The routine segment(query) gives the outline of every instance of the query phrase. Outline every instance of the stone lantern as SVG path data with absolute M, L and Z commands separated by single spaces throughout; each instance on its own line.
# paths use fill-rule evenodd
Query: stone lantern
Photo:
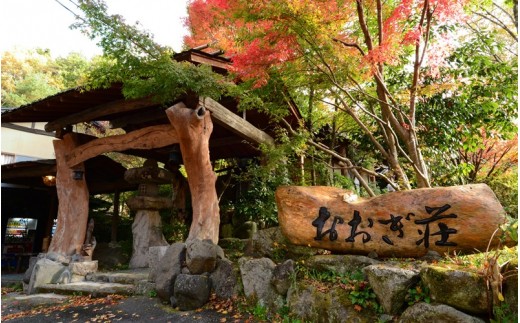
M 170 198 L 158 196 L 159 190 L 159 184 L 170 184 L 173 178 L 173 174 L 166 170 L 158 167 L 156 160 L 146 160 L 143 167 L 128 169 L 125 173 L 124 178 L 128 183 L 139 183 L 139 190 L 138 195 L 130 199 L 126 203 L 131 210 L 136 211 L 135 219 L 132 225 L 133 241 L 133 250 L 131 259 L 129 264 L 130 268 L 141 268 L 149 266 L 148 253 L 150 247 L 161 246 L 167 246 L 168 244 L 162 233 L 162 225 L 159 210 L 163 209 L 172 208 L 173 204 Z

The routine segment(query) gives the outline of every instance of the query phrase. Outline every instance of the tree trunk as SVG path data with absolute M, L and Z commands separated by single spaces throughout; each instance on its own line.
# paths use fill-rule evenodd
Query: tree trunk
M 74 169 L 68 167 L 66 163 L 66 155 L 79 145 L 75 134 L 70 133 L 65 135 L 62 140 L 56 140 L 53 142 L 55 152 L 57 169 L 56 178 L 56 186 L 59 204 L 56 231 L 53 237 L 48 251 L 58 253 L 65 256 L 70 256 L 76 253 L 80 253 L 85 238 L 88 219 L 89 203 L 89 194 L 84 174 L 80 180 L 73 179 L 73 170 L 84 170 L 83 162 L 76 165 Z
M 188 181 L 192 199 L 193 219 L 188 238 L 187 240 L 199 239 L 201 240 L 210 239 L 216 244 L 218 243 L 220 219 L 219 212 L 218 199 L 216 191 L 216 175 L 210 162 L 209 153 L 209 139 L 213 129 L 213 124 L 209 113 L 204 107 L 200 106 L 195 110 L 187 108 L 183 103 L 178 103 L 165 111 L 178 136 L 180 141 L 180 146 L 184 164 L 188 177 Z

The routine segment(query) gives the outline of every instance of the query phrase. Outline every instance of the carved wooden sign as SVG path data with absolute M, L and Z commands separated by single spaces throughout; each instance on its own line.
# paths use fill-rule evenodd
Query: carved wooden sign
M 456 251 L 468 252 L 485 251 L 494 231 L 505 222 L 505 212 L 491 189 L 485 184 L 412 190 L 390 193 L 367 199 L 360 199 L 353 192 L 333 187 L 308 187 L 292 186 L 280 187 L 276 192 L 279 222 L 283 233 L 293 244 L 310 246 L 338 252 L 365 255 L 373 251 L 383 257 L 421 257 L 431 250 L 443 253 Z M 499 239 L 494 239 L 492 246 L 497 243 Z

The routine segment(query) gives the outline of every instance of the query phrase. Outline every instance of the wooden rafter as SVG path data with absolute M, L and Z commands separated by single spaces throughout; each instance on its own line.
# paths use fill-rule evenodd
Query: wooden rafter
M 69 125 L 73 125 L 82 122 L 92 121 L 105 116 L 112 114 L 126 112 L 143 108 L 149 106 L 154 103 L 151 98 L 142 98 L 140 99 L 126 100 L 124 99 L 111 102 L 88 109 L 50 122 L 45 125 L 45 130 L 49 132 L 59 130 Z
M 200 98 L 199 104 L 209 110 L 214 121 L 220 125 L 248 141 L 252 143 L 274 145 L 274 139 L 267 133 L 257 128 L 253 125 L 232 112 L 216 101 L 208 97 Z

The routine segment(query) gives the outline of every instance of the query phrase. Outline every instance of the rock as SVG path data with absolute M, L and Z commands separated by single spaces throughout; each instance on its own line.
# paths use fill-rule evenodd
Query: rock
M 59 282 L 63 279 L 62 274 L 67 270 L 66 266 L 59 262 L 44 258 L 45 259 L 38 259 L 33 269 L 31 276 L 30 281 L 27 287 L 27 293 L 30 294 L 36 293 L 39 286 L 46 284 L 54 284 Z
M 378 254 L 376 252 L 372 251 L 368 253 L 367 257 L 372 259 L 376 259 L 378 258 Z
M 252 256 L 259 257 L 264 257 L 273 258 L 273 252 L 275 248 L 276 244 L 283 245 L 286 241 L 285 237 L 283 236 L 279 227 L 270 228 L 258 231 L 252 236 Z
M 154 196 L 135 196 L 126 201 L 126 203 L 131 210 L 145 210 L 156 211 L 162 209 L 167 209 L 173 207 L 173 202 L 171 198 Z
M 217 260 L 218 259 L 226 259 L 226 258 L 223 248 L 218 245 L 215 245 L 216 249 Z M 210 241 L 212 240 L 207 240 Z
M 421 279 L 424 285 L 429 288 L 432 301 L 440 302 L 465 312 L 473 314 L 483 314 L 487 313 L 488 309 L 486 285 L 484 278 L 478 274 L 469 272 L 456 270 L 433 266 L 429 266 L 421 269 Z
M 174 290 L 174 299 L 176 304 L 180 310 L 193 310 L 201 307 L 209 301 L 210 291 L 210 282 L 207 276 L 201 275 L 190 275 L 180 274 L 175 281 Z
M 363 256 L 347 255 L 317 255 L 310 258 L 305 262 L 307 267 L 321 271 L 330 271 L 341 275 L 354 272 L 362 269 L 367 266 L 372 265 L 379 264 L 380 262 L 376 260 Z
M 54 252 L 50 252 L 46 254 L 45 253 L 45 258 L 46 258 L 52 261 L 61 263 L 65 265 L 67 265 L 70 263 L 71 259 L 71 257 L 67 257 L 61 254 Z
M 276 264 L 269 258 L 252 259 L 246 258 L 239 258 L 239 264 L 245 297 L 256 300 L 258 304 L 267 308 L 274 313 L 283 306 L 284 301 L 282 296 L 277 293 L 275 289 L 271 284 L 271 281 Z
M 286 296 L 288 290 L 291 284 L 291 276 L 295 274 L 294 261 L 289 259 L 282 263 L 283 264 L 278 265 L 274 268 L 273 273 L 271 280 L 271 284 L 274 286 L 277 293 L 283 296 Z
M 29 263 L 28 268 L 24 273 L 23 281 L 25 284 L 29 284 L 32 272 L 36 263 L 40 258 L 36 257 L 32 257 L 29 259 Z
M 443 258 L 442 257 L 438 252 L 431 250 L 429 250 L 424 256 L 420 258 L 420 260 L 425 261 L 429 263 L 437 261 L 439 261 Z
M 254 234 L 251 240 L 251 250 L 248 255 L 255 257 L 266 257 L 274 259 L 277 258 L 282 258 L 286 259 L 288 258 L 295 259 L 315 255 L 322 251 L 321 249 L 306 247 L 308 246 L 298 246 L 291 244 L 283 234 L 279 226 L 261 230 Z
M 210 279 L 212 288 L 215 293 L 219 298 L 228 299 L 238 294 L 240 287 L 238 283 L 238 274 L 234 267 L 232 262 L 227 259 L 217 259 L 217 263 L 216 268 L 210 275 Z
M 72 274 L 80 276 L 85 276 L 90 273 L 94 273 L 97 272 L 98 268 L 98 261 L 85 261 L 83 262 L 73 262 L 69 264 L 69 270 L 70 270 Z
M 142 280 L 135 283 L 135 294 L 139 295 L 143 295 L 150 296 L 151 293 L 156 291 L 155 285 L 156 284 L 147 280 Z
M 149 275 L 148 279 L 150 282 L 154 282 L 155 280 L 157 268 L 160 261 L 165 254 L 168 248 L 168 246 L 155 246 L 149 248 L 148 257 L 148 261 L 150 270 L 149 271 Z
M 433 322 L 438 323 L 451 323 L 455 322 L 460 323 L 484 323 L 485 321 L 479 318 L 471 316 L 444 304 L 428 304 L 421 301 L 406 309 L 401 316 L 398 322 L 403 323 Z
M 176 308 L 178 307 L 178 303 L 175 297 L 176 296 L 171 296 L 170 299 L 170 303 L 171 307 Z
M 349 298 L 349 291 L 339 287 L 334 287 L 326 292 L 321 292 L 317 290 L 315 286 L 299 282 L 289 288 L 287 296 L 287 305 L 291 314 L 304 322 L 314 322 L 318 323 L 333 322 L 346 322 L 369 323 L 378 321 L 378 316 L 373 312 L 365 309 L 359 312 L 356 311 Z
M 359 199 L 353 192 L 334 187 L 314 186 L 280 186 L 275 193 L 278 210 L 278 218 L 283 233 L 292 244 L 321 248 L 342 253 L 366 255 L 374 250 L 380 257 L 421 257 L 431 250 L 441 253 L 460 251 L 469 253 L 486 249 L 495 229 L 505 222 L 505 211 L 491 189 L 485 184 L 473 184 L 461 186 L 430 188 L 393 192 L 366 199 Z M 493 240 L 492 247 L 500 243 L 498 233 Z M 509 246 L 516 245 L 515 241 L 510 240 L 505 243 Z
M 185 262 L 186 245 L 183 243 L 175 243 L 170 245 L 161 259 L 157 267 L 156 274 L 156 280 L 155 278 L 157 295 L 164 300 L 169 300 L 173 293 L 173 289 L 176 278 L 181 273 L 181 269 Z
M 195 275 L 205 273 L 205 272 L 210 273 L 215 269 L 217 258 L 217 245 L 213 244 L 211 240 L 202 240 L 195 239 L 187 242 L 186 259 L 187 268 L 189 269 L 190 273 Z
M 420 279 L 419 273 L 415 271 L 392 267 L 381 264 L 379 265 L 372 265 L 364 268 L 363 271 L 367 278 L 369 283 L 377 297 L 379 304 L 383 306 L 385 313 L 394 314 L 400 314 L 405 304 L 405 299 L 410 288 L 417 283 Z

